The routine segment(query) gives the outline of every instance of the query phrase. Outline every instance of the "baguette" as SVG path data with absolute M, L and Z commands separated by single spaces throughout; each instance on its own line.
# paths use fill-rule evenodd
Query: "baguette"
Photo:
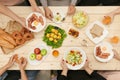
M 15 46 L 2 38 L 1 36 L 0 38 L 0 46 L 5 47 L 11 49 L 13 49 Z
M 15 46 L 17 45 L 14 39 L 8 34 L 1 29 L 0 30 L 0 37 L 4 39 L 9 42 Z

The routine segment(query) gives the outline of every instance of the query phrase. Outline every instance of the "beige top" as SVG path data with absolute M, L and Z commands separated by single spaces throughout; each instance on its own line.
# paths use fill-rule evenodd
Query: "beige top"
M 67 6 L 71 4 L 75 5 L 77 1 L 78 0 L 40 0 L 43 6 Z

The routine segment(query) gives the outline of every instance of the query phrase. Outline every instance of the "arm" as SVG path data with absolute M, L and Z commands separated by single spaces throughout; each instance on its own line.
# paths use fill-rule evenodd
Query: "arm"
M 107 80 L 102 76 L 100 75 L 89 67 L 89 61 L 87 60 L 85 65 L 84 68 L 87 73 L 93 78 L 91 79 L 98 80 Z
M 115 10 L 110 13 L 114 15 L 114 16 L 118 14 L 120 14 L 120 7 Z
M 38 7 L 35 0 L 29 0 L 30 4 L 31 4 L 32 8 L 33 11 L 41 13 L 43 16 L 43 14 L 42 10 Z
M 14 64 L 15 60 L 14 61 L 14 56 L 12 56 L 9 61 L 5 66 L 0 69 L 0 77 L 5 71 L 6 73 L 6 69 L 7 70 Z
M 48 9 L 47 0 L 40 0 L 40 1 L 43 6 L 45 12 L 45 16 L 49 19 L 52 20 L 53 16 L 53 14 L 51 10 L 50 9 L 49 7 Z
M 28 80 L 27 77 L 26 73 L 25 73 L 24 69 L 22 69 L 20 70 L 21 74 L 21 79 L 24 80 Z
M 22 57 L 19 62 L 19 66 L 21 74 L 21 79 L 24 80 L 28 80 L 27 76 L 24 69 L 25 69 L 25 68 L 27 64 L 27 60 L 26 59 Z
M 15 20 L 21 24 L 25 27 L 25 24 L 24 21 L 25 23 L 24 19 L 18 16 L 8 8 L 0 3 L 0 13 L 1 13 Z M 8 13 L 9 13 L 9 14 L 8 15 Z
M 61 65 L 62 69 L 62 73 L 60 75 L 58 74 L 57 80 L 67 80 L 67 75 L 68 69 L 66 64 L 64 60 L 62 60 Z

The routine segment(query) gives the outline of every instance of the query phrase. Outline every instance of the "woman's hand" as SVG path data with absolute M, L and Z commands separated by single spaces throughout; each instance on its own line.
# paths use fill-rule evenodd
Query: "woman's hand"
M 76 10 L 75 6 L 74 5 L 70 5 L 68 8 L 68 10 L 67 14 L 70 15 L 74 14 Z
M 84 67 L 85 71 L 90 75 L 91 75 L 93 71 L 89 66 L 89 60 L 87 59 L 85 64 Z
M 24 70 L 27 64 L 27 60 L 26 59 L 22 57 L 19 61 L 19 66 L 20 70 Z
M 45 16 L 49 19 L 52 20 L 53 16 L 53 14 L 51 10 L 47 7 L 44 8 L 45 12 Z
M 11 66 L 13 65 L 15 61 L 14 56 L 13 56 L 11 57 L 10 57 L 9 61 L 6 65 L 7 68 L 13 67 Z
M 63 71 L 62 71 L 61 75 L 67 76 L 68 68 L 65 61 L 63 60 L 62 59 L 61 66 Z
M 38 7 L 34 7 L 33 10 L 34 12 L 38 12 L 42 14 L 44 17 L 44 14 L 40 8 Z
M 63 59 L 61 63 L 62 70 L 63 70 L 67 71 L 68 69 L 68 68 L 65 61 Z
M 114 58 L 118 59 L 119 60 L 120 60 L 120 56 L 116 50 L 114 49 L 112 50 L 114 54 Z

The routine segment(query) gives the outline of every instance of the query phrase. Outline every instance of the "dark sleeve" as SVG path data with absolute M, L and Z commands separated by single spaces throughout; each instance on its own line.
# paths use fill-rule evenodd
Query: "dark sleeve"
M 106 79 L 95 71 L 93 71 L 91 75 L 92 78 L 94 78 L 94 80 L 108 80 Z
M 57 80 L 67 80 L 67 77 L 63 75 L 58 75 L 57 78 Z

